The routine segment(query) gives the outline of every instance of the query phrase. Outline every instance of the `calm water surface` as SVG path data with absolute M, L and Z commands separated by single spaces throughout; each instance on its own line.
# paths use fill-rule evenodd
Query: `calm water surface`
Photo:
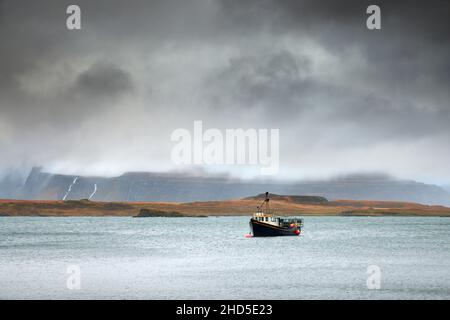
M 304 233 L 301 237 L 245 238 L 244 234 L 248 233 L 248 217 L 192 218 L 80 218 L 0 217 L 0 299 L 220 299 L 450 299 L 450 218 L 376 217 L 306 217 Z M 67 289 L 67 267 L 74 265 L 79 266 L 81 273 L 81 289 L 73 290 Z M 381 288 L 369 290 L 367 286 L 367 269 L 371 264 L 381 268 Z

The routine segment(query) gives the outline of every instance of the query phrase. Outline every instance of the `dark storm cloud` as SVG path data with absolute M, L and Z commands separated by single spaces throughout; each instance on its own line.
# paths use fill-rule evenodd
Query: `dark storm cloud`
M 92 96 L 108 97 L 113 98 L 125 92 L 130 91 L 133 87 L 130 74 L 121 69 L 116 66 L 99 62 L 95 64 L 89 69 L 82 73 L 77 77 L 75 89 L 82 95 Z
M 0 1 L 0 144 L 13 150 L 1 160 L 0 165 L 10 166 L 28 156 L 27 165 L 53 163 L 60 169 L 74 164 L 84 168 L 116 167 L 120 169 L 154 169 L 154 162 L 167 163 L 171 145 L 168 138 L 172 130 L 179 127 L 192 127 L 192 120 L 201 119 L 216 127 L 282 127 L 282 157 L 293 169 L 314 167 L 321 159 L 332 158 L 334 163 L 325 163 L 324 172 L 346 171 L 349 166 L 364 162 L 360 154 L 370 154 L 378 160 L 367 164 L 368 170 L 387 170 L 391 173 L 410 175 L 430 164 L 429 153 L 437 159 L 432 163 L 437 172 L 450 172 L 450 153 L 441 147 L 450 141 L 449 71 L 450 67 L 450 22 L 449 1 L 367 1 L 257 0 L 235 1 L 224 0 L 156 1 L 76 1 L 82 10 L 82 31 L 68 31 L 65 26 L 66 8 L 73 1 Z M 369 4 L 378 4 L 382 11 L 382 31 L 369 31 L 366 27 L 366 9 Z M 142 158 L 142 150 L 150 150 L 141 167 L 137 167 L 135 157 Z M 344 151 L 354 162 L 339 157 Z M 310 154 L 309 162 L 297 163 Z M 120 160 L 117 154 L 130 156 Z M 431 173 L 433 180 L 440 173 Z
M 411 77 L 416 78 L 421 72 L 429 71 L 438 78 L 448 79 L 449 59 L 445 59 L 450 50 L 450 43 L 448 31 L 450 27 L 450 2 L 445 0 L 427 1 L 371 1 L 357 0 L 337 1 L 327 0 L 321 1 L 305 0 L 301 1 L 291 0 L 249 0 L 244 3 L 222 0 L 223 11 L 229 16 L 229 25 L 243 32 L 247 30 L 254 32 L 263 29 L 277 35 L 282 35 L 287 33 L 306 34 L 318 40 L 323 47 L 345 54 L 346 48 L 356 46 L 363 52 L 368 61 L 369 67 L 378 68 L 387 73 L 388 77 L 383 73 L 384 81 L 393 78 L 411 81 Z M 378 4 L 382 10 L 382 32 L 369 31 L 365 27 L 365 10 L 369 4 Z
M 256 56 L 241 56 L 237 58 L 230 59 L 229 64 L 227 67 L 212 75 L 207 81 L 211 86 L 211 92 L 215 107 L 221 107 L 234 106 L 238 108 L 248 108 L 261 107 L 270 108 L 282 102 L 283 104 L 279 106 L 282 118 L 289 112 L 296 113 L 307 107 L 314 107 L 299 103 L 301 98 L 311 94 L 318 89 L 316 85 L 309 80 L 305 74 L 310 70 L 310 61 L 304 57 L 298 57 L 287 51 L 281 51 L 270 54 L 260 54 Z M 227 91 L 230 95 L 223 95 L 223 91 Z M 232 98 L 231 102 L 228 98 Z
M 365 92 L 355 91 L 352 86 L 345 83 L 332 85 L 309 75 L 311 61 L 304 57 L 298 57 L 286 51 L 269 54 L 262 54 L 258 56 L 248 56 L 230 60 L 229 64 L 225 69 L 214 75 L 208 81 L 212 87 L 212 98 L 214 106 L 222 108 L 233 106 L 237 109 L 253 109 L 264 108 L 263 112 L 266 117 L 270 118 L 272 123 L 284 124 L 285 122 L 309 112 L 317 112 L 322 114 L 324 118 L 332 119 L 335 123 L 339 122 L 356 128 L 361 127 L 359 131 L 367 133 L 363 143 L 376 142 L 381 138 L 412 139 L 421 136 L 444 133 L 448 133 L 448 124 L 450 120 L 450 110 L 446 108 L 440 109 L 438 105 L 433 105 L 428 108 L 420 108 L 406 97 L 392 101 L 388 98 L 381 95 L 375 95 L 369 90 Z M 223 91 L 230 93 L 224 96 Z
M 50 115 L 48 120 L 61 121 L 51 115 L 66 114 L 77 109 L 75 120 L 83 116 L 78 111 L 91 107 L 92 103 L 91 98 L 110 95 L 117 96 L 133 88 L 133 75 L 127 69 L 130 65 L 129 52 L 135 49 L 145 58 L 146 54 L 150 55 L 167 41 L 181 41 L 186 35 L 189 41 L 194 32 L 189 33 L 190 28 L 197 31 L 204 28 L 202 19 L 193 19 L 194 11 L 206 1 L 192 1 L 191 5 L 170 1 L 133 1 L 131 5 L 122 1 L 79 1 L 75 2 L 82 8 L 82 31 L 67 31 L 65 22 L 67 6 L 73 1 L 15 1 L 1 0 L 0 36 L 2 40 L 0 54 L 0 92 L 2 97 L 1 108 L 2 116 L 14 116 L 23 120 L 23 125 L 29 126 L 36 122 L 31 118 L 32 123 L 26 123 L 22 115 L 27 112 Z
M 277 37 L 286 34 L 305 34 L 317 41 L 336 58 L 336 63 L 349 73 L 347 79 L 344 74 L 340 82 L 331 84 L 323 77 L 314 76 L 283 78 L 268 74 L 265 69 L 276 61 L 281 65 L 290 60 L 285 58 L 290 54 L 292 62 L 296 57 L 291 52 L 281 56 L 273 53 L 268 63 L 266 56 L 271 53 L 260 52 L 257 56 L 244 58 L 245 66 L 239 66 L 237 61 L 232 61 L 223 74 L 227 75 L 225 84 L 232 83 L 231 90 L 236 104 L 249 106 L 265 104 L 269 109 L 277 105 L 277 116 L 285 117 L 297 110 L 322 108 L 323 113 L 334 120 L 358 123 L 365 129 L 384 129 L 383 136 L 390 135 L 394 139 L 396 135 L 413 137 L 441 132 L 446 129 L 450 114 L 447 91 L 450 66 L 450 60 L 444 57 L 450 56 L 450 6 L 448 1 L 417 2 L 405 1 L 377 2 L 382 8 L 382 31 L 369 31 L 365 26 L 365 10 L 372 1 L 291 1 L 249 0 L 242 4 L 231 1 L 222 1 L 223 9 L 231 19 L 230 24 L 241 33 L 257 32 L 263 28 Z M 356 49 L 364 61 L 356 69 L 344 68 L 351 63 L 351 49 Z M 367 83 L 362 90 L 356 91 L 354 86 L 362 81 Z M 290 70 L 297 70 L 294 63 Z M 252 64 L 260 67 L 247 67 Z
M 433 41 L 447 40 L 449 22 L 448 17 L 450 5 L 448 0 L 420 1 L 411 1 L 407 0 L 387 1 L 353 0 L 338 1 L 326 0 L 321 1 L 307 0 L 248 0 L 243 3 L 233 1 L 221 0 L 223 12 L 232 20 L 232 26 L 238 24 L 241 28 L 260 27 L 270 24 L 274 32 L 283 32 L 295 30 L 301 32 L 301 28 L 314 28 L 307 31 L 321 31 L 327 28 L 338 26 L 336 32 L 346 32 L 348 27 L 353 29 L 351 33 L 345 36 L 350 39 L 359 30 L 369 36 L 370 32 L 361 27 L 361 23 L 365 26 L 366 17 L 365 13 L 368 6 L 374 4 L 381 7 L 383 19 L 383 28 L 396 27 L 389 31 L 402 33 L 408 30 L 412 31 L 411 37 L 415 37 L 414 32 Z M 317 29 L 317 25 L 322 25 L 323 29 Z
M 110 60 L 106 49 L 102 49 L 102 41 L 97 39 L 99 35 L 95 32 L 87 33 L 86 37 L 67 30 L 65 24 L 67 1 L 41 1 L 37 2 L 19 1 L 2 1 L 2 8 L 0 36 L 2 40 L 0 55 L 0 71 L 1 116 L 6 121 L 14 123 L 17 129 L 21 131 L 33 130 L 37 127 L 45 126 L 56 127 L 78 127 L 83 120 L 110 107 L 111 100 L 117 99 L 133 89 L 132 75 L 125 69 Z

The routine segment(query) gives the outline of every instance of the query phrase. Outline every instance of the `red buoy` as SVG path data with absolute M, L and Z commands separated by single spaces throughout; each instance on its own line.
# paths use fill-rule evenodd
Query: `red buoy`
M 253 236 L 251 234 L 247 234 L 246 233 L 245 238 L 250 238 Z
M 298 228 L 295 232 L 296 235 L 299 235 L 300 234 L 300 230 Z

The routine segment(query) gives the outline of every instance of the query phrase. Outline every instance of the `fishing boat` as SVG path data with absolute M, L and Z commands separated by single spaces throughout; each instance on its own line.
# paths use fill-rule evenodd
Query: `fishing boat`
M 276 216 L 270 209 L 269 200 L 269 193 L 265 192 L 265 197 L 262 204 L 257 207 L 257 211 L 255 212 L 250 220 L 250 225 L 251 235 L 254 237 L 262 237 L 285 236 L 299 236 L 301 232 L 301 228 L 303 227 L 303 219 L 295 217 L 291 218 L 284 218 Z

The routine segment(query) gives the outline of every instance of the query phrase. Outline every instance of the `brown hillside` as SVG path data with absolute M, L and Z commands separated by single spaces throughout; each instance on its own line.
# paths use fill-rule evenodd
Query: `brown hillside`
M 72 201 L 36 201 L 14 200 L 0 200 L 0 216 L 136 216 L 143 209 L 153 212 L 160 216 L 212 216 L 251 215 L 256 208 L 261 202 L 261 196 L 242 199 L 219 201 L 195 202 L 182 203 L 176 202 L 135 202 L 131 203 L 115 202 L 94 202 L 86 200 Z M 431 206 L 414 203 L 386 201 L 362 201 L 346 200 L 328 201 L 324 198 L 303 196 L 285 196 L 271 195 L 270 205 L 278 215 L 319 215 L 368 216 L 390 215 L 399 216 L 450 216 L 450 208 L 439 206 Z

